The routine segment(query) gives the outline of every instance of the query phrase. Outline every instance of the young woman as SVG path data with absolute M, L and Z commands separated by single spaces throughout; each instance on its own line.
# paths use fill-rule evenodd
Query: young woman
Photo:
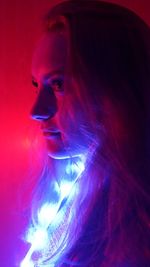
M 62 2 L 50 10 L 45 21 L 45 31 L 38 43 L 33 56 L 32 68 L 33 84 L 38 90 L 36 101 L 32 109 L 32 117 L 40 122 L 47 147 L 48 160 L 34 192 L 32 204 L 32 218 L 26 239 L 31 245 L 20 267 L 43 266 L 121 267 L 150 267 L 150 209 L 149 205 L 150 145 L 150 115 L 149 111 L 150 69 L 150 31 L 147 25 L 134 13 L 117 5 L 104 2 L 93 1 L 76 1 Z

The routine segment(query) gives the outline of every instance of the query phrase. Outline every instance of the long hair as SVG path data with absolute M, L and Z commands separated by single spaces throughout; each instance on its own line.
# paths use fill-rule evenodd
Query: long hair
M 73 139 L 70 130 L 71 126 L 67 122 L 67 118 L 71 117 L 72 124 L 77 126 L 77 131 L 86 137 L 89 148 L 87 155 L 76 162 L 71 156 L 69 160 L 54 160 L 53 165 L 57 165 L 54 172 L 48 164 L 35 191 L 33 203 L 32 229 L 38 228 L 39 222 L 43 223 L 38 211 L 45 208 L 48 203 L 59 203 L 59 193 L 58 184 L 62 183 L 59 176 L 63 169 L 64 180 L 73 181 L 73 188 L 59 207 L 55 216 L 60 218 L 59 224 L 48 221 L 47 226 L 46 245 L 39 249 L 38 255 L 32 257 L 37 266 L 75 266 L 94 267 L 133 266 L 148 266 L 150 262 L 149 246 L 150 242 L 149 224 L 150 220 L 149 205 L 150 200 L 149 193 L 149 169 L 150 159 L 149 155 L 150 145 L 149 139 L 150 129 L 149 91 L 150 85 L 150 29 L 136 14 L 118 5 L 95 1 L 63 1 L 51 9 L 48 13 L 45 20 L 45 31 L 55 31 L 67 34 L 68 44 L 68 50 L 66 75 L 65 88 L 67 92 L 71 87 L 71 93 L 66 94 L 65 105 L 62 114 L 62 122 L 65 117 L 64 141 Z M 87 122 L 78 127 L 76 113 L 76 108 L 86 115 Z M 68 172 L 68 166 L 74 166 L 74 171 Z

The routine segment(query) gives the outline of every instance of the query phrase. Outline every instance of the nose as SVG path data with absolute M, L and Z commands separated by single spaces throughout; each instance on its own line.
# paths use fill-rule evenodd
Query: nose
M 53 92 L 48 90 L 47 88 L 42 88 L 44 89 L 41 89 L 33 106 L 31 110 L 31 115 L 32 119 L 36 120 L 41 121 L 49 119 L 53 117 L 57 111 L 57 105 L 56 98 Z

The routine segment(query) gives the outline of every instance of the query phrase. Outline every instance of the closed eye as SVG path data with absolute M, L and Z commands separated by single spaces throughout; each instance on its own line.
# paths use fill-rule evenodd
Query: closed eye
M 49 86 L 49 89 L 55 93 L 55 92 L 62 93 L 64 90 L 63 86 L 64 82 L 63 78 L 53 78 L 55 79 L 51 79 L 48 83 L 48 81 L 46 82 L 44 87 L 48 89 Z M 38 82 L 35 81 L 33 77 L 32 80 L 32 85 L 37 89 L 39 85 Z M 37 90 L 36 93 L 38 92 Z
M 51 89 L 55 92 L 63 92 L 64 90 L 63 86 L 64 82 L 63 79 L 53 79 L 50 85 Z
M 34 87 L 38 87 L 38 83 L 32 79 L 32 84 Z

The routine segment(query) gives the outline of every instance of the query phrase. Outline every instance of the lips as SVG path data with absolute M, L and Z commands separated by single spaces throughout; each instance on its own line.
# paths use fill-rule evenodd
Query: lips
M 43 130 L 42 128 L 43 134 L 46 138 L 59 137 L 60 137 L 60 131 L 58 129 L 54 128 L 47 128 L 49 129 L 46 128 L 44 129 Z
M 60 136 L 60 132 L 43 132 L 43 135 L 46 136 Z
M 60 131 L 56 129 L 43 129 L 43 133 L 60 133 Z

